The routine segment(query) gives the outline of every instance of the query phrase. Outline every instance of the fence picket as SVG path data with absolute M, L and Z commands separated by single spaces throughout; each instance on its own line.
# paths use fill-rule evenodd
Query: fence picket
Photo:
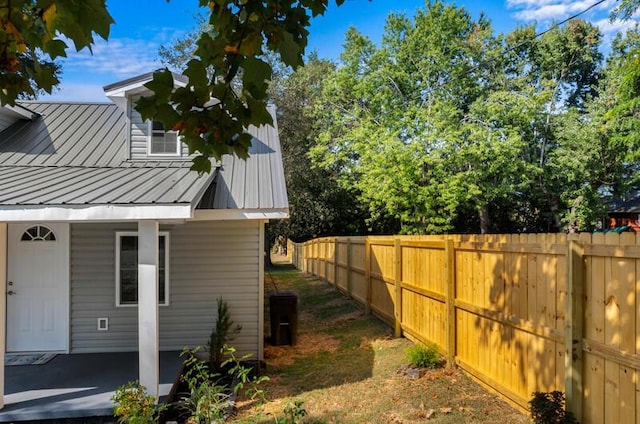
M 568 406 L 582 423 L 640 422 L 640 297 L 640 237 L 633 234 L 582 234 L 504 235 L 486 236 L 476 235 L 327 238 L 292 246 L 291 259 L 298 268 L 322 277 L 364 305 L 366 311 L 385 318 L 394 328 L 395 334 L 438 344 L 449 364 L 457 364 L 475 378 L 502 394 L 507 400 L 525 410 L 532 391 L 565 390 Z

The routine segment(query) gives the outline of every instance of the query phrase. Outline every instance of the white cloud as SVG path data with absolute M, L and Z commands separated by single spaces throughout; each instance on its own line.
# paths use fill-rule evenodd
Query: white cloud
M 112 75 L 118 77 L 126 77 L 151 71 L 159 67 L 160 63 L 157 57 L 159 44 L 153 41 L 123 38 L 107 40 L 98 40 L 93 47 L 93 54 L 87 49 L 77 52 L 71 52 L 66 59 L 60 60 L 64 71 L 78 71 Z
M 556 2 L 558 0 L 507 0 L 506 2 L 507 8 L 514 8 L 527 7 L 527 8 L 546 5 Z
M 538 30 L 544 29 L 553 23 L 563 21 L 571 16 L 586 10 L 591 9 L 586 13 L 581 15 L 580 18 L 587 20 L 599 27 L 604 36 L 604 43 L 608 44 L 615 33 L 619 31 L 623 31 L 635 25 L 635 20 L 610 22 L 609 17 L 610 13 L 617 4 L 617 0 L 607 0 L 600 4 L 594 7 L 596 0 L 581 0 L 577 1 L 565 0 L 506 0 L 506 6 L 508 10 L 512 11 L 512 16 L 518 20 L 528 23 L 534 22 L 538 24 Z
M 623 33 L 629 30 L 634 28 L 639 23 L 635 20 L 627 20 L 629 21 L 617 20 L 612 22 L 607 18 L 601 19 L 594 22 L 593 23 L 600 28 L 601 31 L 605 34 L 615 34 L 619 32 Z
M 547 5 L 540 8 L 534 9 L 527 8 L 527 9 L 518 12 L 514 15 L 518 20 L 527 21 L 535 21 L 552 20 L 556 19 L 560 16 L 564 16 L 568 15 L 568 6 L 566 5 L 552 4 L 554 5 Z

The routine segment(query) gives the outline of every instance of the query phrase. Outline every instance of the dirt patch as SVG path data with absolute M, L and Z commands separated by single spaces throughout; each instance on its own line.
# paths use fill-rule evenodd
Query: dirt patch
M 294 346 L 275 346 L 269 345 L 265 346 L 265 359 L 270 366 L 279 367 L 285 365 L 290 365 L 294 364 L 297 358 L 308 356 L 321 352 L 335 352 L 340 345 L 340 341 L 334 337 L 321 333 L 314 334 L 309 333 L 299 335 L 297 344 Z
M 364 312 L 356 310 L 356 311 L 351 312 L 343 314 L 339 316 L 334 317 L 326 321 L 329 324 L 339 324 L 360 319 L 365 316 Z

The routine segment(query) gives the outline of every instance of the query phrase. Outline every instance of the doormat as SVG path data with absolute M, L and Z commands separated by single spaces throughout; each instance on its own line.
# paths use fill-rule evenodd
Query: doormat
M 40 365 L 45 364 L 55 357 L 57 355 L 54 353 L 38 353 L 36 354 L 5 354 L 5 366 L 33 365 Z

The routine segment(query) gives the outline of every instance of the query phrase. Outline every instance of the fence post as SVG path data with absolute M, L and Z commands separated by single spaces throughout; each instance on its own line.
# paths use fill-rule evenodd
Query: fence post
M 312 274 L 316 276 L 319 276 L 319 249 L 318 240 L 314 238 L 313 245 L 313 263 Z
M 306 274 L 308 267 L 308 255 L 307 242 L 302 243 L 302 269 Z
M 331 284 L 329 276 L 329 239 L 325 238 L 323 242 L 324 250 L 324 255 L 323 253 L 324 261 L 324 277 L 328 284 Z
M 394 333 L 395 337 L 402 337 L 402 248 L 400 239 L 395 239 L 394 244 L 394 269 L 395 291 L 394 313 L 395 321 L 395 329 Z
M 583 342 L 584 291 L 584 249 L 576 240 L 569 240 L 567 254 L 567 294 L 565 346 L 565 380 L 566 408 L 572 412 L 578 421 L 582 423 L 583 385 L 583 354 L 582 350 Z
M 445 240 L 445 283 L 446 325 L 447 330 L 446 335 L 446 354 L 447 364 L 450 368 L 455 365 L 456 347 L 456 336 L 457 332 L 456 325 L 456 315 L 455 300 L 456 296 L 455 265 L 455 254 L 454 245 L 452 240 Z
M 338 251 L 339 253 L 338 247 L 339 245 L 338 238 L 334 237 L 333 242 L 334 240 L 334 257 L 333 255 L 334 261 L 334 289 L 335 287 L 337 291 L 338 289 L 338 284 L 337 284 L 339 272 L 338 257 L 339 259 Z
M 371 313 L 371 248 L 369 238 L 370 237 L 366 237 L 365 240 L 365 301 L 365 311 L 367 315 Z
M 307 241 L 304 245 L 305 254 L 304 255 L 304 262 L 305 260 L 304 268 L 305 272 L 309 272 L 309 261 L 311 257 L 311 246 L 309 242 Z M 313 274 L 312 272 L 309 274 Z
M 352 290 L 351 286 L 352 284 L 351 279 L 352 281 L 351 270 L 351 260 L 352 254 L 351 252 L 352 248 L 351 243 L 351 239 L 347 237 L 347 245 L 346 258 L 347 266 L 346 264 L 347 280 L 346 278 L 347 293 L 350 299 L 352 296 Z

